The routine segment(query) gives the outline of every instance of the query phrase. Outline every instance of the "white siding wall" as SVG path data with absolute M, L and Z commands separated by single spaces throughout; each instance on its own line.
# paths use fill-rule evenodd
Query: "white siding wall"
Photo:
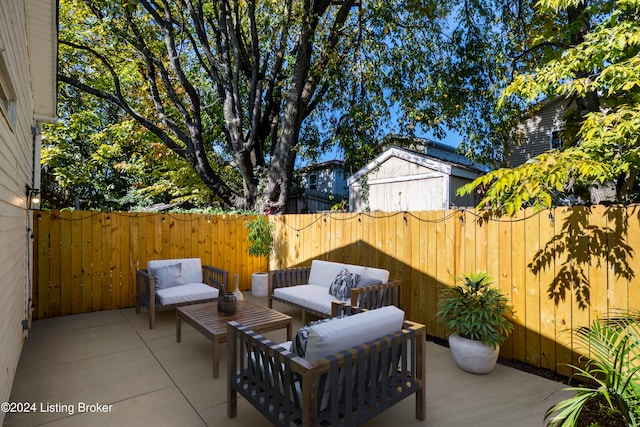
M 8 400 L 24 337 L 21 321 L 27 317 L 26 308 L 28 304 L 27 292 L 29 280 L 28 255 L 30 243 L 28 236 L 28 212 L 26 208 L 25 185 L 32 183 L 33 139 L 31 133 L 33 121 L 33 109 L 28 58 L 24 0 L 1 0 L 0 5 L 0 54 L 4 63 L 3 81 L 13 86 L 15 111 L 15 125 L 10 123 L 5 115 L 0 114 L 0 295 L 0 343 L 0 402 Z M 0 414 L 0 425 L 4 418 L 4 414 Z

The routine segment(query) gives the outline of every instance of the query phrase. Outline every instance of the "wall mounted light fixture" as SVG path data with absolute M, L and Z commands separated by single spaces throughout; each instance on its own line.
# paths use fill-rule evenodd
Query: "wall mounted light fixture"
M 27 208 L 30 209 L 37 209 L 39 208 L 40 200 L 39 193 L 40 195 L 40 189 L 34 188 L 30 187 L 32 186 L 27 185 L 26 188 L 27 204 Z

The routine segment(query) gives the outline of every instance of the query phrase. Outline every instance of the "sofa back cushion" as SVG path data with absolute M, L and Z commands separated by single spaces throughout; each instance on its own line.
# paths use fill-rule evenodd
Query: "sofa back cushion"
M 360 275 L 366 270 L 366 274 L 370 277 L 378 279 L 383 283 L 389 282 L 389 271 L 382 269 L 341 263 L 321 260 L 313 260 L 309 276 L 308 283 L 311 284 L 323 286 L 329 288 L 340 272 L 346 268 L 350 273 L 354 273 Z
M 170 265 L 181 264 L 181 273 L 182 277 L 186 283 L 202 283 L 203 281 L 201 261 L 200 258 L 186 258 L 182 259 L 148 260 L 148 266 L 149 274 L 156 277 L 158 269 Z
M 309 327 L 305 358 L 309 361 L 314 361 L 350 348 L 356 345 L 362 344 L 401 330 L 404 319 L 404 312 L 395 306 L 387 306 L 378 309 L 367 311 L 332 321 L 313 325 Z

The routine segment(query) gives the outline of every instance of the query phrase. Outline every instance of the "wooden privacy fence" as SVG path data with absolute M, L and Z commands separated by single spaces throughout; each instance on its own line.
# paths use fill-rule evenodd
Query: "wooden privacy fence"
M 249 289 L 253 272 L 267 270 L 267 260 L 248 256 L 245 225 L 247 217 L 235 215 L 203 215 L 168 213 L 161 214 L 114 212 L 73 211 L 34 211 L 34 275 L 33 296 L 35 308 L 33 318 L 41 318 L 135 306 L 135 269 L 146 268 L 148 260 L 191 257 L 201 258 L 203 264 L 226 268 L 231 274 L 240 273 L 240 289 Z
M 312 259 L 324 259 L 387 268 L 393 277 L 404 282 L 403 304 L 409 319 L 425 324 L 429 335 L 444 337 L 444 331 L 435 317 L 439 289 L 454 285 L 459 274 L 485 270 L 510 298 L 514 307 L 515 330 L 501 351 L 501 355 L 568 374 L 568 369 L 558 364 L 577 362 L 567 330 L 587 324 L 613 310 L 640 310 L 640 286 L 638 255 L 640 248 L 640 206 L 559 208 L 540 212 L 525 210 L 512 217 L 488 218 L 473 210 L 377 213 L 335 213 L 271 216 L 275 229 L 275 249 L 269 268 L 278 268 L 309 265 Z M 202 258 L 203 263 L 222 267 L 241 274 L 241 289 L 249 289 L 251 272 L 260 270 L 260 260 L 247 256 L 245 217 L 230 215 L 156 214 L 35 211 L 34 317 L 41 318 L 74 313 L 132 306 L 134 302 L 134 270 L 151 259 L 193 256 Z

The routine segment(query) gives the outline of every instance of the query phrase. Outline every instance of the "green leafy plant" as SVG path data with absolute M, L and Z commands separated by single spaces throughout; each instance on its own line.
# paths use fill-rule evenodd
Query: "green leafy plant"
M 577 373 L 573 375 L 585 381 L 585 385 L 566 388 L 563 390 L 575 392 L 574 396 L 557 403 L 546 412 L 545 417 L 550 426 L 559 426 L 566 427 L 575 426 L 583 409 L 594 400 L 607 404 L 603 410 L 620 414 L 629 426 L 638 426 L 640 419 L 640 318 L 638 314 L 628 314 L 608 319 L 596 319 L 590 327 L 577 328 L 574 334 L 576 349 L 589 354 L 583 367 L 570 365 Z
M 250 256 L 260 257 L 264 256 L 268 257 L 272 253 L 274 240 L 273 233 L 273 224 L 269 222 L 268 218 L 262 214 L 253 219 L 246 222 L 246 227 L 248 231 L 247 238 L 249 245 L 248 252 Z
M 512 314 L 512 309 L 506 296 L 498 289 L 490 286 L 492 282 L 491 278 L 484 272 L 479 272 L 461 276 L 460 285 L 443 290 L 440 295 L 437 315 L 443 323 L 446 331 L 450 333 L 455 333 L 464 338 L 480 341 L 494 348 L 503 344 L 513 328 L 511 321 L 506 316 Z

